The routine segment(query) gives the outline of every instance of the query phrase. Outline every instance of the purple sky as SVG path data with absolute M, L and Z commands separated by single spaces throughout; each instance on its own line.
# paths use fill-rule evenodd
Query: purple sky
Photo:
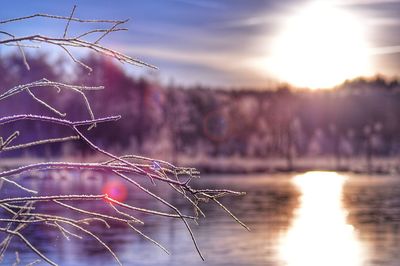
M 14 0 L 3 3 L 0 20 L 36 13 L 45 13 L 61 15 L 68 15 L 74 4 L 78 6 L 75 16 L 85 18 L 131 19 L 128 24 L 129 31 L 115 34 L 107 44 L 128 54 L 156 65 L 161 69 L 155 75 L 163 82 L 173 82 L 188 85 L 198 84 L 220 86 L 267 87 L 275 82 L 275 78 L 253 67 L 250 62 L 261 60 L 269 54 L 271 40 L 276 36 L 283 21 L 300 9 L 311 0 L 247 0 L 221 0 L 217 1 L 205 0 L 127 0 L 113 1 L 97 0 L 75 1 L 61 1 L 43 0 L 39 1 L 23 0 Z M 400 68 L 400 1 L 370 0 L 342 0 L 342 7 L 353 14 L 361 17 L 370 34 L 368 40 L 373 49 L 374 71 L 391 76 L 398 75 Z M 18 35 L 26 32 L 59 33 L 63 27 L 50 26 L 42 19 L 34 19 L 28 24 L 14 24 L 1 27 Z M 130 70 L 140 74 L 140 70 Z

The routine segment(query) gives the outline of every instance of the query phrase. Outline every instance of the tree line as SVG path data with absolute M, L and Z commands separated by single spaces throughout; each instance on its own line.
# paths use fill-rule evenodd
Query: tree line
M 307 156 L 334 156 L 339 162 L 342 158 L 364 156 L 368 159 L 374 156 L 397 156 L 400 152 L 400 87 L 397 79 L 390 80 L 380 76 L 369 79 L 361 78 L 346 82 L 333 90 L 321 91 L 298 90 L 285 86 L 275 89 L 256 90 L 248 89 L 215 89 L 202 86 L 183 87 L 176 85 L 162 85 L 154 80 L 134 77 L 110 59 L 89 55 L 80 60 L 94 69 L 90 74 L 78 65 L 71 66 L 62 58 L 51 58 L 46 54 L 38 54 L 29 58 L 32 70 L 27 71 L 19 55 L 8 54 L 2 56 L 0 63 L 0 87 L 2 92 L 16 85 L 31 82 L 45 77 L 79 85 L 93 86 L 104 85 L 105 90 L 89 92 L 88 97 L 96 114 L 103 115 L 122 114 L 120 122 L 101 125 L 101 129 L 94 128 L 89 134 L 101 146 L 118 151 L 127 151 L 172 159 L 178 155 L 215 157 L 224 156 L 239 156 L 249 158 L 284 158 L 290 166 L 295 158 Z M 85 110 L 85 103 L 70 94 L 59 93 L 55 90 L 38 90 L 36 94 L 68 114 L 70 119 L 82 118 L 82 114 Z M 28 94 L 21 94 L 17 104 L 3 101 L 0 111 L 1 115 L 21 113 L 43 113 L 43 106 L 32 100 Z M 90 154 L 79 141 L 74 143 L 52 145 L 46 148 L 31 148 L 29 154 L 59 156 L 72 154 L 78 150 Z M 23 124 L 19 141 L 31 141 L 41 136 L 59 135 L 62 128 L 52 127 L 50 131 L 44 123 L 33 123 Z M 1 136 L 8 135 L 15 127 L 1 128 Z M 21 156 L 16 152 L 9 152 L 7 156 Z M 16 124 L 15 128 L 22 128 Z

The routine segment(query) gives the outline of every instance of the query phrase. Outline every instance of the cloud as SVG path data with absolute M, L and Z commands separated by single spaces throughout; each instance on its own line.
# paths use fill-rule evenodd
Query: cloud
M 177 63 L 189 65 L 205 66 L 206 67 L 218 70 L 224 70 L 235 69 L 238 64 L 244 59 L 243 56 L 230 54 L 231 53 L 223 53 L 220 51 L 184 51 L 176 49 L 169 49 L 157 47 L 146 47 L 142 46 L 128 45 L 121 44 L 113 46 L 117 49 L 129 54 L 138 54 L 144 57 L 149 57 L 166 61 L 173 63 Z
M 370 53 L 373 55 L 378 55 L 395 54 L 400 53 L 400 45 L 396 45 L 398 46 L 394 46 L 378 47 L 370 49 Z
M 384 17 L 379 18 L 367 17 L 369 18 L 365 18 L 365 22 L 369 24 L 369 25 L 378 26 L 400 26 L 400 20 L 396 18 L 392 18 Z
M 265 15 L 261 16 L 256 16 L 242 19 L 226 21 L 218 24 L 215 26 L 218 28 L 224 29 L 235 28 L 248 27 L 264 25 L 272 23 L 276 23 L 275 22 L 283 17 L 282 15 Z
M 340 3 L 342 5 L 368 5 L 375 4 L 392 3 L 400 3 L 400 1 L 398 0 L 339 0 L 338 3 Z
M 156 65 L 160 67 L 158 74 L 163 82 L 167 82 L 172 78 L 180 84 L 190 85 L 197 84 L 210 85 L 224 87 L 241 87 L 264 88 L 267 86 L 273 86 L 277 83 L 273 78 L 266 73 L 260 73 L 260 71 L 255 71 L 255 67 L 246 55 L 232 54 L 229 52 L 224 53 L 220 51 L 191 51 L 175 49 L 169 49 L 157 47 L 152 47 L 134 46 L 121 44 L 119 45 L 113 45 L 113 47 L 133 56 L 138 55 L 143 58 L 148 62 L 153 63 L 157 61 Z
M 187 4 L 187 5 L 191 5 L 197 7 L 205 8 L 218 9 L 224 6 L 220 3 L 216 1 L 192 0 L 174 0 L 175 2 Z

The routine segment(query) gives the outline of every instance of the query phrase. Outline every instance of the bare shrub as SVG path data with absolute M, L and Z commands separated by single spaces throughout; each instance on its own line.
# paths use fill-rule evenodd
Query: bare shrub
M 0 136 L 0 155 L 10 151 L 58 142 L 75 141 L 82 141 L 105 159 L 103 161 L 87 163 L 79 162 L 39 162 L 1 170 L 0 175 L 0 206 L 2 210 L 0 220 L 0 262 L 3 258 L 13 239 L 17 238 L 24 242 L 39 258 L 33 264 L 41 260 L 51 265 L 58 265 L 54 261 L 32 244 L 29 234 L 23 234 L 30 225 L 39 224 L 57 229 L 66 239 L 73 238 L 80 239 L 82 234 L 92 237 L 112 255 L 117 263 L 121 265 L 119 258 L 101 238 L 92 232 L 92 222 L 101 222 L 109 229 L 112 223 L 120 223 L 159 247 L 167 253 L 167 249 L 137 228 L 145 223 L 134 215 L 135 213 L 179 219 L 184 223 L 196 249 L 201 258 L 204 259 L 197 244 L 189 223 L 205 216 L 199 203 L 214 202 L 243 226 L 248 228 L 218 200 L 225 195 L 240 195 L 244 193 L 223 189 L 194 189 L 190 184 L 200 177 L 199 173 L 195 168 L 179 167 L 165 161 L 134 155 L 116 155 L 104 150 L 87 137 L 87 131 L 101 124 L 119 120 L 121 116 L 96 117 L 86 96 L 87 91 L 104 89 L 101 87 L 80 86 L 44 79 L 26 84 L 22 84 L 6 90 L 0 96 L 0 103 L 6 100 L 13 101 L 15 95 L 25 93 L 53 114 L 49 116 L 29 113 L 0 117 L 0 124 L 2 128 L 13 123 L 31 121 L 35 123 L 46 123 L 48 127 L 57 126 L 65 127 L 67 132 L 73 132 L 69 136 L 39 139 L 31 142 L 23 143 L 18 142 L 18 137 L 25 132 L 14 131 L 10 136 Z M 156 67 L 99 44 L 102 40 L 117 31 L 125 31 L 124 25 L 127 20 L 88 20 L 74 17 L 75 6 L 69 16 L 59 16 L 44 14 L 39 14 L 0 21 L 0 25 L 22 22 L 41 18 L 49 21 L 60 20 L 65 22 L 65 27 L 61 36 L 46 36 L 38 34 L 25 36 L 17 36 L 7 31 L 0 31 L 0 45 L 16 46 L 28 71 L 30 67 L 24 50 L 49 45 L 60 48 L 76 63 L 91 72 L 92 68 L 76 58 L 70 48 L 78 48 L 94 52 L 101 55 L 111 57 L 123 63 L 152 68 Z M 109 173 L 142 191 L 158 202 L 168 207 L 171 211 L 167 212 L 139 207 L 119 201 L 106 194 L 67 194 L 43 195 L 38 191 L 23 185 L 18 178 L 23 174 L 31 174 L 42 171 L 47 172 L 61 169 L 80 171 L 91 170 Z M 90 120 L 73 121 L 66 119 L 67 115 L 49 102 L 38 97 L 38 90 L 70 91 L 83 99 Z M 179 196 L 185 199 L 187 203 L 193 207 L 193 214 L 182 213 L 178 208 L 165 200 L 162 196 L 151 191 L 150 187 L 161 183 L 166 184 Z M 69 215 L 55 215 L 38 210 L 38 206 L 45 203 L 58 207 L 83 216 L 78 220 Z M 94 209 L 82 209 L 75 204 L 83 201 L 95 201 L 110 207 L 112 214 L 100 212 Z M 94 24 L 100 27 L 70 37 L 68 30 L 73 23 Z M 15 190 L 28 196 L 7 196 L 1 192 L 5 183 L 15 186 Z M 142 185 L 137 179 L 148 178 L 148 186 Z M 20 259 L 16 251 L 16 260 L 18 263 Z

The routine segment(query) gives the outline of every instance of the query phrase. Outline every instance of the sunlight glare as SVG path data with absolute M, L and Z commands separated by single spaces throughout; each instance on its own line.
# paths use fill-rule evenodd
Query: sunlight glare
M 371 74 L 371 67 L 368 43 L 366 39 L 366 33 L 360 18 L 343 9 L 334 5 L 332 1 L 315 1 L 308 5 L 299 13 L 290 17 L 284 25 L 280 34 L 274 39 L 270 56 L 266 59 L 265 63 L 269 72 L 281 81 L 300 87 L 307 87 L 313 89 L 327 89 L 339 84 L 348 79 Z
M 282 237 L 280 244 L 280 254 L 282 259 L 286 262 L 288 266 L 335 266 L 339 265 L 344 266 L 353 266 L 362 265 L 363 258 L 361 245 L 357 238 L 353 227 L 346 222 L 347 214 L 341 203 L 342 189 L 347 177 L 331 172 L 309 172 L 302 175 L 297 176 L 293 179 L 295 184 L 300 190 L 301 194 L 300 205 L 297 210 L 295 219 L 287 234 Z

